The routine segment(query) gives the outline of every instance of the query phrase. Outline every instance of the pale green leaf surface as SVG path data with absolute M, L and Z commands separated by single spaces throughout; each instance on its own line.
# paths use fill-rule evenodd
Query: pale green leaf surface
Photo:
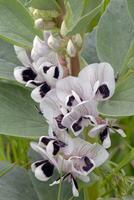
M 134 76 L 132 75 L 126 80 L 125 80 L 121 83 L 120 83 L 116 89 L 115 93 L 111 99 L 105 102 L 100 103 L 98 107 L 99 112 L 104 115 L 116 117 L 125 116 L 129 116 L 134 115 Z
M 96 50 L 96 28 L 90 33 L 88 33 L 85 35 L 83 47 L 81 51 L 81 55 L 88 64 L 99 62 L 99 61 Z
M 15 44 L 19 46 L 25 46 L 31 48 L 32 46 L 32 42 L 34 38 L 35 35 L 41 35 L 40 32 L 35 29 L 34 30 L 34 26 L 33 19 L 32 18 L 24 7 L 16 0 L 9 0 L 11 1 L 5 0 L 0 0 L 0 37 L 4 39 L 13 44 Z
M 59 9 L 59 6 L 56 0 L 33 0 L 29 1 L 25 0 L 26 1 L 23 0 L 27 6 L 31 6 L 38 9 L 43 10 L 55 10 Z
M 25 200 L 38 200 L 38 197 L 34 189 L 30 179 L 27 172 L 23 169 L 19 167 L 14 167 L 14 168 L 5 174 L 4 176 L 0 177 L 0 200 Z M 9 164 L 9 163 L 4 162 L 0 162 L 0 170 L 5 170 L 3 169 L 10 165 Z
M 65 23 L 66 27 L 65 32 L 66 35 L 73 35 L 77 33 L 82 33 L 86 32 L 89 27 L 89 25 L 93 19 L 100 11 L 101 5 L 99 0 L 97 3 L 92 3 L 92 1 L 88 2 L 89 1 L 83 1 L 75 0 L 73 1 L 69 0 L 67 3 L 66 7 L 67 11 L 65 18 Z
M 46 135 L 47 133 L 47 126 L 45 120 L 38 112 L 35 107 L 36 104 L 33 101 L 30 96 L 30 90 L 28 90 L 18 85 L 0 81 L 0 103 L 1 107 L 0 112 L 0 134 L 23 137 L 38 137 L 42 135 Z
M 20 66 L 22 65 L 18 60 L 14 51 L 13 45 L 10 44 L 0 39 L 0 78 L 2 78 L 12 80 L 14 79 L 13 75 L 13 71 L 16 66 L 20 65 Z
M 133 42 L 134 32 L 134 28 L 132 18 L 131 18 L 128 10 L 127 1 L 125 0 L 111 0 L 105 12 L 101 18 L 98 25 L 97 34 L 97 52 L 100 60 L 102 61 L 109 62 L 113 67 L 116 73 L 121 73 L 122 69 L 124 69 L 124 65 L 123 67 L 125 57 L 126 57 L 130 47 L 132 40 Z
M 128 6 L 129 11 L 131 16 L 134 22 L 134 1 L 132 0 L 127 0 Z
M 5 174 L 4 175 L 0 177 L 0 200 L 26 200 L 52 200 L 57 199 L 58 189 L 58 185 L 51 187 L 48 185 L 54 180 L 51 180 L 47 182 L 42 182 L 36 179 L 31 171 L 27 172 L 24 168 L 14 166 L 14 167 Z M 69 200 L 69 197 L 73 200 L 77 198 L 71 198 L 72 197 L 71 186 L 69 183 L 65 182 L 64 183 L 61 188 L 61 200 Z M 12 167 L 12 165 L 6 162 L 0 162 L 0 171 L 2 171 L 6 168 L 10 166 Z M 83 200 L 83 195 L 82 197 L 81 193 L 79 198 L 76 199 L 81 200 Z M 56 178 L 56 177 L 57 176 L 53 177 Z

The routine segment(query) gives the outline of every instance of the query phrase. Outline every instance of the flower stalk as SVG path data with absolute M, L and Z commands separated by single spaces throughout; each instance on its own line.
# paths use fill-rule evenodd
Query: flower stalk
M 70 58 L 71 68 L 71 73 L 73 76 L 77 76 L 80 71 L 80 67 L 79 58 L 78 52 L 75 57 Z

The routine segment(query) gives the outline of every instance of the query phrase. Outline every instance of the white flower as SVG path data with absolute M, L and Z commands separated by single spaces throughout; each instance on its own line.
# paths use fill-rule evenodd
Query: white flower
M 67 111 L 64 107 L 63 108 L 60 104 L 56 94 L 56 90 L 54 89 L 50 91 L 45 97 L 45 99 L 40 102 L 40 109 L 43 115 L 47 120 L 47 121 L 50 125 L 52 127 L 57 128 L 61 130 L 65 130 L 67 128 L 65 127 L 61 124 L 63 118 L 66 113 L 67 115 Z
M 36 61 L 41 57 L 47 56 L 51 51 L 50 47 L 48 45 L 48 39 L 50 35 L 50 32 L 44 31 L 44 35 L 42 36 L 44 36 L 44 40 L 42 40 L 37 36 L 36 35 L 33 41 L 33 47 L 31 52 L 31 56 L 32 60 Z
M 84 127 L 86 127 L 95 123 L 96 123 L 96 118 L 98 115 L 98 114 L 95 102 L 88 101 L 84 101 L 80 103 L 79 104 L 72 108 L 72 110 L 63 117 L 62 122 L 61 122 L 63 126 L 68 128 L 73 132 L 75 136 L 77 136 L 83 131 Z
M 64 77 L 64 70 L 60 64 L 59 60 L 58 59 L 58 55 L 49 48 L 46 42 L 47 41 L 42 41 L 36 36 L 34 40 L 32 52 L 30 57 L 30 52 L 28 52 L 24 49 L 20 47 L 15 46 L 15 50 L 18 58 L 22 63 L 25 66 L 16 67 L 14 70 L 14 75 L 17 81 L 21 83 L 26 84 L 26 86 L 36 88 L 32 91 L 31 96 L 36 102 L 40 102 L 51 89 L 54 88 L 57 81 L 58 80 Z M 45 34 L 45 38 L 47 39 L 50 34 L 48 32 Z
M 57 134 L 52 138 L 44 136 L 39 139 L 39 143 L 31 143 L 31 147 L 36 151 L 42 155 L 43 159 L 32 164 L 32 170 L 35 174 L 36 178 L 37 178 L 42 181 L 46 181 L 52 176 L 54 169 L 55 166 L 59 172 L 60 174 L 61 170 L 64 174 L 61 179 L 61 181 L 68 180 L 72 185 L 72 191 L 74 196 L 78 196 L 79 195 L 77 182 L 76 183 L 76 178 L 78 178 L 83 181 L 87 182 L 90 180 L 88 176 L 89 173 L 94 170 L 94 168 L 98 167 L 104 163 L 108 157 L 108 153 L 107 152 L 101 145 L 97 144 L 91 144 L 79 138 L 75 139 L 70 139 L 72 138 L 65 133 L 62 137 Z M 58 180 L 54 181 L 51 185 L 57 184 L 61 183 L 59 178 Z M 71 147 L 71 152 L 70 150 Z
M 115 87 L 115 81 L 114 72 L 112 66 L 108 63 L 95 63 L 90 65 L 89 65 L 81 70 L 78 76 L 81 87 L 82 86 L 84 93 L 84 97 L 88 99 L 93 98 L 98 101 L 102 101 L 111 98 L 114 93 Z
M 82 101 L 83 93 L 83 88 L 82 90 L 80 83 L 79 85 L 78 79 L 77 77 L 69 76 L 63 79 L 58 81 L 56 85 L 56 90 L 57 96 L 59 100 L 63 106 L 70 110 L 70 108 L 76 105 Z
M 20 60 L 23 65 L 24 66 L 19 66 L 14 69 L 14 76 L 17 81 L 21 83 L 25 84 L 30 80 L 36 80 L 37 78 L 37 74 L 33 67 L 32 62 L 30 58 L 30 56 L 29 52 L 28 52 L 24 49 L 20 47 L 14 46 L 15 51 L 18 58 Z
M 97 63 L 89 65 L 81 70 L 77 78 L 72 76 L 66 78 L 59 81 L 56 86 L 57 94 L 57 95 L 59 99 L 63 104 L 65 106 L 71 107 L 85 100 L 93 100 L 97 101 L 106 100 L 110 98 L 113 94 L 115 89 L 115 85 L 114 72 L 110 64 L 106 63 Z
M 99 124 L 95 124 L 94 128 L 92 128 L 89 132 L 89 136 L 92 137 L 96 137 L 94 136 L 99 135 L 101 141 L 103 145 L 106 149 L 110 147 L 111 146 L 110 133 L 112 133 L 116 132 L 123 137 L 127 137 L 126 136 L 123 130 L 117 126 L 110 126 L 107 120 L 105 122 L 103 119 L 103 122 Z

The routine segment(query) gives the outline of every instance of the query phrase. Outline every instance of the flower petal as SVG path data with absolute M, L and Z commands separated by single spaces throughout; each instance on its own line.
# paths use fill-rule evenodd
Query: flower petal
M 45 160 L 47 159 L 51 161 L 51 162 L 57 169 L 59 172 L 59 168 L 57 162 L 54 157 L 47 153 L 47 151 L 39 146 L 37 143 L 33 142 L 30 143 L 31 148 L 41 155 Z
M 72 192 L 74 197 L 78 197 L 79 195 L 78 189 L 78 185 L 75 179 L 72 177 L 71 180 L 72 188 Z
M 64 106 L 68 106 L 67 105 L 69 101 L 70 100 L 71 100 L 71 105 L 73 100 L 74 101 L 75 99 L 76 103 L 81 96 L 82 96 L 82 92 L 78 82 L 78 78 L 71 76 L 69 76 L 63 79 L 58 81 L 56 85 L 56 89 L 57 95 L 59 99 L 62 103 Z M 69 99 L 70 97 L 71 99 Z
M 23 48 L 18 46 L 14 46 L 14 49 L 16 54 L 18 58 L 25 67 L 32 67 L 32 62 L 31 64 L 30 55 L 29 57 L 27 51 Z
M 106 147 L 106 149 L 110 147 L 111 146 L 111 142 L 109 134 L 109 129 L 107 126 L 100 134 L 100 139 L 102 142 L 105 149 Z
M 31 168 L 32 172 L 35 172 L 36 168 L 41 165 L 47 162 L 47 160 L 38 160 L 40 161 L 35 161 L 37 162 L 32 163 Z
M 95 104 L 93 103 L 95 102 L 84 101 L 80 103 L 76 106 L 72 108 L 71 112 L 70 112 L 63 117 L 62 121 L 62 125 L 68 128 L 72 128 L 73 131 L 75 129 L 71 126 L 73 125 L 75 126 L 77 121 L 78 121 L 82 118 L 86 117 L 87 115 L 91 116 L 89 115 L 96 117 L 98 115 Z M 84 123 L 84 121 L 82 120 L 81 125 L 81 131 L 83 126 L 83 125 L 87 125 L 82 123 Z M 89 121 L 90 123 L 90 120 Z M 79 128 L 80 130 L 80 127 Z
M 114 71 L 112 67 L 109 63 L 103 62 L 105 63 L 100 63 L 98 67 L 98 81 L 99 79 L 101 83 L 100 84 L 99 88 L 98 88 L 100 93 L 102 96 L 101 100 L 105 100 L 111 98 L 113 96 L 115 89 L 115 82 Z
M 84 91 L 84 96 L 86 99 L 90 99 L 94 98 L 94 94 L 96 100 L 101 101 L 109 99 L 114 93 L 115 87 L 115 80 L 114 73 L 113 69 L 109 63 L 95 63 L 90 65 L 89 65 L 82 70 L 81 71 L 79 74 L 79 81 Z M 86 83 L 85 81 L 86 79 Z
M 21 83 L 25 84 L 30 80 L 34 80 L 37 76 L 37 75 L 31 68 L 23 67 L 19 66 L 21 67 L 16 67 L 14 70 L 14 76 L 17 81 Z
M 60 145 L 57 145 L 59 144 L 55 141 L 50 141 L 46 147 L 47 154 L 51 156 L 55 156 L 60 150 Z
M 101 125 L 97 125 L 89 131 L 88 135 L 91 137 L 96 137 L 94 136 L 98 135 L 104 128 L 105 130 L 106 124 L 99 124 Z
M 53 89 L 47 93 L 45 97 L 45 99 L 42 99 L 44 100 L 40 102 L 40 106 L 41 112 L 42 112 L 44 117 L 48 120 L 49 123 L 53 124 L 53 119 L 59 115 L 63 113 L 60 110 L 60 105 L 58 99 L 56 95 L 56 93 L 55 89 Z
M 75 136 L 77 136 L 83 131 L 84 127 L 82 124 L 82 117 L 77 120 L 75 120 L 71 126 L 71 129 Z
M 53 174 L 54 169 L 54 165 L 52 164 L 48 161 L 47 161 L 41 165 L 38 166 L 35 170 L 35 176 L 38 180 L 43 181 L 48 181 L 51 177 Z
M 126 137 L 126 135 L 123 129 L 120 128 L 116 126 L 111 127 L 119 134 L 123 137 Z
M 35 36 L 33 43 L 33 47 L 31 52 L 31 56 L 34 61 L 38 60 L 40 57 L 46 56 L 48 56 L 46 55 L 50 53 L 50 49 L 47 43 L 47 38 L 48 40 L 47 36 L 44 41 L 42 40 L 37 36 Z
M 85 175 L 76 174 L 76 178 L 77 177 L 82 181 L 86 183 L 87 183 L 91 180 L 90 179 L 88 175 L 84 176 Z
M 48 92 L 52 89 L 51 88 L 45 81 L 43 84 L 37 87 L 32 91 L 31 96 L 34 101 L 38 103 L 40 103 L 43 99 L 47 93 Z
M 82 157 L 86 156 L 90 159 L 92 159 L 96 167 L 97 167 L 104 163 L 108 157 L 109 154 L 108 153 L 104 147 L 102 145 L 98 144 L 94 143 L 96 144 L 92 144 L 88 142 L 87 142 L 84 140 L 79 138 L 75 138 L 74 140 L 73 138 L 74 145 L 73 143 L 74 147 L 72 155 L 76 155 L 80 157 Z
M 97 144 L 93 144 L 92 148 L 91 148 L 90 152 L 87 153 L 87 156 L 93 160 L 95 164 L 96 167 L 99 167 L 101 165 L 108 159 L 109 155 L 108 153 L 102 145 Z
M 63 68 L 53 64 L 49 62 L 45 62 L 41 64 L 39 68 L 39 72 L 41 73 L 44 78 L 44 80 L 46 80 L 50 85 L 55 86 L 56 82 L 63 77 L 63 72 L 64 74 Z

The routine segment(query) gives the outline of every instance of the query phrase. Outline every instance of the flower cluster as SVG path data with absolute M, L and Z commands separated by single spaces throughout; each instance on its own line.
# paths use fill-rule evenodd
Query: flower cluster
M 97 63 L 89 65 L 81 70 L 77 77 L 70 76 L 67 69 L 61 65 L 58 55 L 54 49 L 53 49 L 50 41 L 52 36 L 50 32 L 44 32 L 44 40 L 42 40 L 36 36 L 33 42 L 33 48 L 31 52 L 29 52 L 24 49 L 19 47 L 15 47 L 16 54 L 24 66 L 22 66 L 15 68 L 14 73 L 16 80 L 32 88 L 31 96 L 35 102 L 39 103 L 40 110 L 49 125 L 48 136 L 41 136 L 38 143 L 32 142 L 31 147 L 42 156 L 42 159 L 32 164 L 32 170 L 37 178 L 42 181 L 46 181 L 52 177 L 55 168 L 62 176 L 50 185 L 58 184 L 62 181 L 67 180 L 72 184 L 72 190 L 74 197 L 79 195 L 76 177 L 85 182 L 90 180 L 88 175 L 97 167 L 103 164 L 108 159 L 108 153 L 106 149 L 111 146 L 110 133 L 115 132 L 124 137 L 125 135 L 122 129 L 112 124 L 107 120 L 100 117 L 97 108 L 98 102 L 108 100 L 114 94 L 115 86 L 115 78 L 113 69 L 109 63 Z M 84 135 L 85 129 L 88 133 L 89 137 L 94 137 L 98 135 L 103 145 L 96 143 L 92 144 L 85 140 L 84 139 Z

